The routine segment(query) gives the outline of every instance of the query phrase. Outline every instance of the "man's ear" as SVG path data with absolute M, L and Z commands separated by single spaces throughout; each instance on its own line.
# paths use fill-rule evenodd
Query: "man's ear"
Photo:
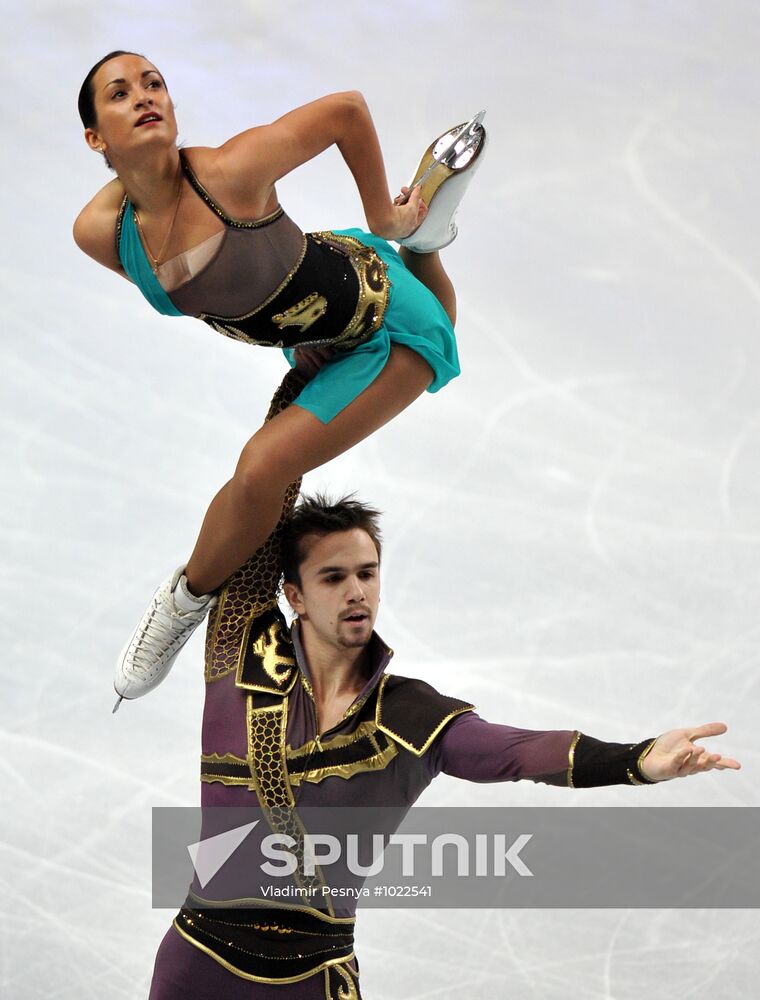
M 283 592 L 286 599 L 296 614 L 303 614 L 304 608 L 301 594 L 297 585 L 293 583 L 284 582 L 283 587 Z

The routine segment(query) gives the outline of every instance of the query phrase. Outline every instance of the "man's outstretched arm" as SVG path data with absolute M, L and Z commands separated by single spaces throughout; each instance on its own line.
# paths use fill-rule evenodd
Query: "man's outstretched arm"
M 693 742 L 708 736 L 720 735 L 726 731 L 725 724 L 715 723 L 691 729 L 678 729 L 638 743 L 611 743 L 598 740 L 577 731 L 541 731 L 521 729 L 487 722 L 471 711 L 452 720 L 431 749 L 433 770 L 476 782 L 493 782 L 525 779 L 570 787 L 593 787 L 615 784 L 647 784 L 712 769 L 739 769 L 738 762 L 707 750 Z

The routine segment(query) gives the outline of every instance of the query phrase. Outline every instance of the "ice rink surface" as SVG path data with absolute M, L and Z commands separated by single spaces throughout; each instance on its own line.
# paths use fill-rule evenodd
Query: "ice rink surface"
M 346 2 L 124 2 L 4 0 L 2 116 L 2 578 L 3 691 L 0 700 L 0 994 L 9 1000 L 139 1000 L 146 997 L 153 957 L 172 913 L 150 909 L 150 807 L 196 804 L 203 683 L 199 635 L 160 691 L 112 716 L 111 664 L 154 588 L 189 552 L 207 502 L 229 475 L 243 443 L 260 422 L 285 365 L 280 356 L 218 338 L 200 323 L 160 318 L 129 285 L 81 256 L 70 237 L 73 217 L 109 175 L 83 143 L 74 100 L 87 69 L 111 48 L 145 51 L 168 79 L 186 145 L 210 145 L 327 92 L 360 88 L 376 118 L 392 187 L 405 183 L 432 137 L 485 107 L 492 146 L 460 213 L 460 238 L 445 254 L 460 295 L 458 329 L 463 376 L 437 396 L 427 396 L 375 437 L 307 479 L 307 487 L 358 492 L 385 510 L 384 600 L 377 629 L 396 650 L 393 669 L 475 702 L 486 719 L 537 728 L 578 728 L 605 740 L 638 740 L 675 726 L 723 719 L 731 732 L 714 744 L 744 762 L 743 772 L 709 775 L 655 787 L 568 791 L 529 784 L 478 787 L 439 777 L 423 804 L 758 806 L 758 608 L 760 604 L 760 147 L 758 139 L 760 8 L 737 0 Z M 366 1000 L 450 1000 L 461 996 L 593 1000 L 755 997 L 760 970 L 758 921 L 754 911 L 426 911 L 361 913 L 357 941 Z M 330 151 L 278 185 L 284 208 L 306 230 L 363 225 L 360 201 L 338 154 Z

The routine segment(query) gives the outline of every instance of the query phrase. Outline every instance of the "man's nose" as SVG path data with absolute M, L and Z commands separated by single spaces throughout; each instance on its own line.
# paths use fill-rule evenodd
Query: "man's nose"
M 357 578 L 350 579 L 350 585 L 348 593 L 348 600 L 351 602 L 362 602 L 365 596 L 363 587 L 361 581 Z

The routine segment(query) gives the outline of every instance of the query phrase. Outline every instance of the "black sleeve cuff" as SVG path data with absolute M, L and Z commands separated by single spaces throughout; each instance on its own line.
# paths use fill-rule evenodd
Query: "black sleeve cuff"
M 636 744 L 621 744 L 604 742 L 577 732 L 569 750 L 569 766 L 567 774 L 567 782 L 570 787 L 580 788 L 624 784 L 635 785 L 656 783 L 645 777 L 641 770 L 641 763 L 656 742 L 656 738 L 645 740 Z

